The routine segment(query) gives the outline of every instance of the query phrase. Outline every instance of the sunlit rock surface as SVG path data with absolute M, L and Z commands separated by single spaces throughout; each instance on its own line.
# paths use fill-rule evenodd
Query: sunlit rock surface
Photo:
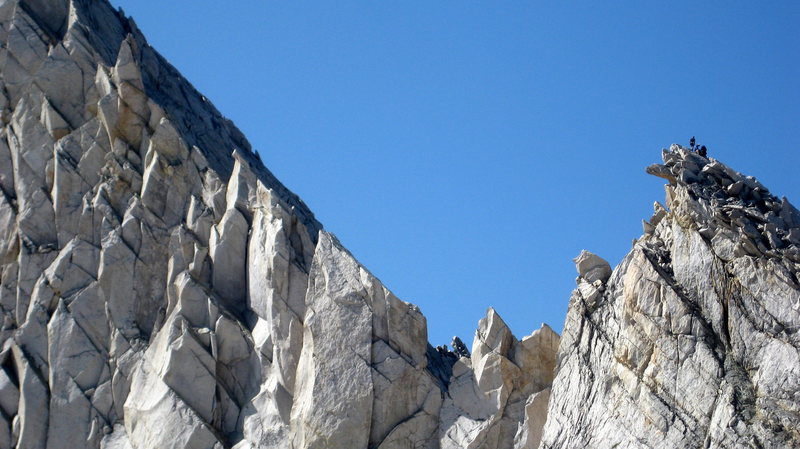
M 478 327 L 472 357 L 461 342 L 454 352 L 428 345 L 426 320 L 418 308 L 395 297 L 322 228 L 304 203 L 269 174 L 240 132 L 148 45 L 134 23 L 104 1 L 94 0 L 0 0 L 0 313 L 0 449 L 106 448 L 353 448 L 535 447 L 541 435 L 559 338 L 546 326 L 519 342 L 492 309 Z
M 656 202 L 653 218 L 643 223 L 644 233 L 614 272 L 599 276 L 585 253 L 578 258 L 578 288 L 573 292 L 559 350 L 557 374 L 553 384 L 542 448 L 602 447 L 607 448 L 800 448 L 800 289 L 797 284 L 800 267 L 800 213 L 785 199 L 776 198 L 754 178 L 745 176 L 716 161 L 674 145 L 663 153 L 664 164 L 649 166 L 647 172 L 668 180 L 665 206 Z
M 546 324 L 520 341 L 492 308 L 479 323 L 471 349 L 455 338 L 452 350 L 428 344 L 426 320 L 418 308 L 397 298 L 318 223 L 307 207 L 265 168 L 240 132 L 148 45 L 134 23 L 102 0 L 0 0 L 0 418 L 0 449 L 106 448 L 461 449 L 752 447 L 800 447 L 800 290 L 796 281 L 800 260 L 800 214 L 787 200 L 774 198 L 758 181 L 674 145 L 649 172 L 668 181 L 666 206 L 658 205 L 631 252 L 615 270 L 600 257 L 584 250 L 575 260 L 579 276 L 561 339 Z

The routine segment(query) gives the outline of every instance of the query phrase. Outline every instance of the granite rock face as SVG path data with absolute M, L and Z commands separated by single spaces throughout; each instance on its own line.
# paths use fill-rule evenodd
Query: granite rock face
M 417 307 L 398 299 L 350 255 L 332 235 L 324 231 L 307 207 L 265 168 L 240 132 L 148 45 L 134 23 L 102 0 L 0 0 L 0 411 L 0 448 L 50 449 L 67 448 L 139 449 L 150 448 L 535 448 L 541 437 L 560 338 L 548 326 L 519 341 L 492 309 L 479 324 L 471 354 L 459 340 L 455 352 L 428 345 L 426 320 Z
M 742 175 L 714 159 L 708 159 L 675 144 L 663 153 L 664 164 L 649 166 L 647 172 L 668 180 L 665 205 L 656 203 L 653 218 L 643 223 L 644 234 L 614 271 L 592 269 L 603 264 L 584 254 L 576 260 L 579 272 L 578 287 L 572 295 L 559 351 L 557 373 L 553 384 L 542 448 L 610 447 L 619 448 L 800 448 L 800 286 L 800 213 L 785 199 L 778 199 L 754 178 Z
M 471 349 L 455 337 L 452 350 L 428 344 L 426 320 L 418 308 L 397 298 L 326 231 L 306 206 L 265 168 L 240 132 L 150 46 L 131 20 L 102 0 L 0 0 L 0 449 L 102 448 L 463 449 L 748 447 L 767 448 L 800 447 L 800 214 L 787 200 L 774 198 L 760 182 L 675 145 L 647 171 L 668 181 L 666 207 L 659 204 L 627 258 L 614 270 L 600 257 L 584 251 L 575 260 L 579 276 L 561 338 L 546 325 L 519 341 L 492 308 L 480 322 Z

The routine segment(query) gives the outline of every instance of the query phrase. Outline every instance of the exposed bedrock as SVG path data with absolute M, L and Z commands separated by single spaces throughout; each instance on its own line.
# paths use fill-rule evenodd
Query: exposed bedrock
M 561 342 L 542 448 L 604 447 L 627 448 L 781 448 L 800 447 L 800 290 L 797 283 L 800 266 L 800 213 L 784 198 L 779 200 L 754 178 L 742 175 L 714 159 L 708 159 L 675 144 L 663 153 L 664 164 L 648 166 L 647 172 L 668 180 L 665 204 L 655 203 L 653 218 L 643 222 L 644 234 L 615 270 L 597 270 L 598 263 L 583 253 L 578 260 L 578 288 L 573 292 Z
M 0 1 L 0 314 L 0 448 L 52 449 L 61 448 L 346 448 L 534 447 L 540 438 L 559 337 L 546 326 L 519 342 L 492 309 L 480 324 L 471 353 L 458 339 L 453 351 L 428 345 L 426 320 L 417 307 L 398 299 L 347 252 L 302 203 L 265 168 L 239 131 L 147 44 L 135 24 L 102 0 Z
M 785 199 L 778 199 L 756 180 L 674 144 L 648 172 L 667 180 L 665 204 L 656 203 L 642 235 L 615 270 L 598 255 L 583 251 L 574 261 L 579 275 L 561 338 L 546 325 L 519 340 L 491 307 L 479 324 L 470 349 L 457 337 L 450 348 L 428 344 L 426 319 L 417 307 L 397 298 L 324 229 L 304 203 L 266 169 L 240 132 L 148 44 L 133 22 L 103 0 L 0 0 L 0 443 L 0 448 L 50 449 L 69 448 L 137 449 L 164 448 L 396 449 L 673 448 L 800 448 L 800 213 Z

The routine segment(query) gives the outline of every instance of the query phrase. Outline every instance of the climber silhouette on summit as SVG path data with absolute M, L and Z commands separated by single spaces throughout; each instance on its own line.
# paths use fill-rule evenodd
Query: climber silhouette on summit
M 699 155 L 703 157 L 707 157 L 707 149 L 705 145 L 697 145 L 695 136 L 692 136 L 689 141 L 690 145 L 690 149 L 695 152 Z

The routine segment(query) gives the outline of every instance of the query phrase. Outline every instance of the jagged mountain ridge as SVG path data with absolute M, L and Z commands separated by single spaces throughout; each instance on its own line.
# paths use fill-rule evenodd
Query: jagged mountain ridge
M 775 448 L 800 447 L 800 291 L 800 213 L 786 198 L 778 199 L 753 177 L 743 175 L 719 162 L 675 145 L 663 152 L 664 164 L 652 164 L 646 171 L 667 180 L 665 206 L 655 202 L 653 218 L 643 222 L 644 234 L 615 270 L 592 276 L 581 271 L 577 289 L 573 292 L 564 329 L 542 448 L 586 447 Z
M 4 320 L 0 338 L 0 448 L 57 448 L 382 447 L 460 447 L 486 444 L 536 446 L 540 435 L 559 337 L 546 326 L 520 342 L 492 309 L 480 325 L 470 359 L 428 345 L 426 321 L 417 308 L 396 298 L 348 253 L 296 196 L 279 183 L 253 154 L 241 133 L 147 44 L 135 25 L 103 0 L 11 1 L 0 3 L 0 56 L 2 127 L 0 131 L 0 263 L 0 305 Z
M 561 341 L 547 326 L 518 341 L 493 309 L 480 321 L 470 356 L 434 349 L 427 342 L 425 319 L 417 308 L 396 298 L 321 227 L 307 208 L 262 166 L 242 135 L 148 45 L 133 23 L 103 1 L 18 1 L 0 3 L 0 73 L 2 77 L 0 148 L 0 303 L 4 321 L 0 337 L 0 447 L 207 448 L 536 448 L 607 447 L 797 447 L 798 254 L 800 215 L 788 201 L 775 199 L 763 186 L 719 163 L 674 146 L 650 172 L 669 180 L 667 207 L 659 206 L 627 258 L 614 270 L 601 258 L 585 252 L 576 260 L 579 276 Z

